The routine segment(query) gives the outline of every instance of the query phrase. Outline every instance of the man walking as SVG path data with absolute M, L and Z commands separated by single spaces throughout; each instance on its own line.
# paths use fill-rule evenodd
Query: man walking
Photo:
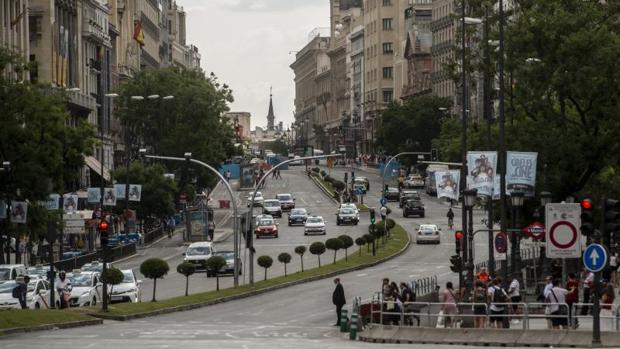
M 346 302 L 343 286 L 341 284 L 339 278 L 334 278 L 334 284 L 336 285 L 335 289 L 333 293 L 332 300 L 333 304 L 336 305 L 337 319 L 337 323 L 333 326 L 339 326 L 341 321 L 341 315 L 342 309 Z
M 14 298 L 18 298 L 19 304 L 20 302 L 21 309 L 26 309 L 28 308 L 26 299 L 27 297 L 27 286 L 30 280 L 29 276 L 25 275 L 23 279 L 17 282 L 17 287 L 16 285 L 13 294 Z
M 226 181 L 229 182 L 230 182 L 231 176 L 231 171 L 229 170 L 227 170 L 225 174 Z

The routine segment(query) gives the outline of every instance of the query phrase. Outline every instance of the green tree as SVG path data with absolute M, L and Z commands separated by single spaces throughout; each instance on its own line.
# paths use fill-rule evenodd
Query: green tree
M 289 149 L 287 144 L 283 141 L 279 139 L 277 139 L 277 140 L 269 142 L 264 142 L 260 143 L 260 148 L 263 150 L 269 149 L 275 153 L 283 156 L 287 156 L 288 155 L 288 151 Z
M 290 254 L 286 253 L 282 253 L 278 255 L 278 261 L 284 264 L 285 272 L 285 278 L 287 275 L 287 264 L 290 263 L 290 262 L 292 258 Z
M 189 281 L 189 277 L 193 274 L 194 274 L 196 269 L 194 263 L 184 262 L 177 266 L 177 272 L 185 276 L 186 278 L 186 283 L 185 296 L 188 296 Z
M 157 279 L 162 278 L 167 274 L 169 270 L 169 266 L 167 262 L 162 259 L 158 258 L 149 258 L 143 262 L 140 266 L 140 271 L 146 278 L 153 279 L 154 283 L 152 301 L 155 302 L 156 300 L 156 287 Z
M 364 237 L 360 237 L 355 239 L 355 243 L 359 248 L 359 254 L 361 257 L 362 251 L 362 246 L 366 244 L 366 239 Z
M 270 256 L 265 255 L 258 257 L 257 262 L 257 264 L 261 267 L 263 267 L 265 272 L 264 276 L 264 280 L 267 280 L 267 269 L 271 267 L 273 263 L 273 259 Z
M 226 261 L 224 257 L 222 256 L 217 255 L 211 257 L 206 260 L 205 265 L 207 276 L 210 274 L 214 274 L 216 277 L 216 290 L 219 291 L 219 272 L 225 265 L 226 267 Z
M 333 262 L 335 265 L 337 256 L 337 251 L 343 248 L 343 241 L 338 238 L 330 238 L 325 242 L 325 246 L 326 248 L 334 251 L 334 257 Z
M 120 284 L 124 278 L 123 274 L 119 269 L 115 268 L 111 267 L 113 268 L 107 268 L 105 274 L 104 272 L 101 276 L 101 281 L 107 283 L 107 285 L 111 286 L 110 289 L 110 294 L 113 293 L 113 287 L 116 285 Z M 96 296 L 93 300 L 92 304 L 89 305 L 93 306 L 96 305 L 96 300 L 97 302 Z
M 349 260 L 348 259 L 348 248 L 350 248 L 354 243 L 353 239 L 348 235 L 342 235 L 338 236 L 338 239 L 342 241 L 342 247 L 345 251 L 345 261 Z
M 310 246 L 309 250 L 311 254 L 316 255 L 317 255 L 319 268 L 321 267 L 321 263 L 320 256 L 326 251 L 326 247 L 324 243 L 320 242 L 315 242 L 310 245 Z
M 304 271 L 303 260 L 303 256 L 305 253 L 307 249 L 305 246 L 301 245 L 296 247 L 295 246 L 294 252 L 300 256 L 301 265 L 301 269 L 302 273 Z
M 373 242 L 374 242 L 375 238 L 375 236 L 371 234 L 367 234 L 363 235 L 363 237 L 366 242 L 367 246 L 367 252 L 369 253 L 370 251 L 370 247 Z

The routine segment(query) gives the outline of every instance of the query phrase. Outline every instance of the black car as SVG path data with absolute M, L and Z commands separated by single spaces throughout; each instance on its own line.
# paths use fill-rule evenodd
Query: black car
M 303 225 L 305 225 L 306 220 L 308 216 L 306 209 L 302 208 L 298 208 L 296 209 L 292 209 L 289 214 L 288 217 L 288 225 L 290 226 L 298 224 Z
M 399 188 L 389 187 L 386 192 L 385 195 L 385 199 L 388 201 L 399 201 L 400 197 L 400 193 L 398 189 Z
M 399 207 L 402 208 L 408 200 L 412 199 L 415 200 L 421 200 L 421 198 L 418 192 L 416 191 L 404 190 L 403 192 L 402 190 L 399 200 Z
M 412 215 L 417 215 L 423 218 L 425 217 L 425 209 L 423 204 L 422 201 L 414 199 L 411 199 L 407 200 L 402 209 L 403 215 L 403 217 L 408 217 Z
M 349 224 L 356 225 L 359 223 L 359 216 L 355 209 L 349 208 L 341 208 L 336 215 L 337 217 L 337 225 L 345 224 Z

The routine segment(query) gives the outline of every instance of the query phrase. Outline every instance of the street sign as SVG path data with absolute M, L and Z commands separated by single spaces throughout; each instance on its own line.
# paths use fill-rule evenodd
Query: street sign
M 63 214 L 64 234 L 80 234 L 84 233 L 85 229 L 85 221 L 81 214 Z
M 380 202 L 381 206 L 385 206 L 387 203 L 387 201 L 385 197 L 382 197 L 380 200 Z
M 355 188 L 355 194 L 358 195 L 363 195 L 364 193 L 362 188 L 358 187 L 359 188 Z
M 581 225 L 581 208 L 579 203 L 554 203 L 546 205 L 546 224 L 547 228 L 546 251 L 547 258 L 577 258 L 581 257 L 581 249 L 579 228 Z
M 602 245 L 598 244 L 590 244 L 585 250 L 583 256 L 583 263 L 585 268 L 592 272 L 598 272 L 605 268 L 607 264 L 608 256 L 606 249 Z
M 544 237 L 545 233 L 545 225 L 539 222 L 534 222 L 522 229 L 523 232 L 527 235 L 531 237 L 536 240 L 540 240 Z
M 506 253 L 507 251 L 507 237 L 506 233 L 502 232 L 499 232 L 495 237 L 494 243 L 496 251 L 499 253 Z

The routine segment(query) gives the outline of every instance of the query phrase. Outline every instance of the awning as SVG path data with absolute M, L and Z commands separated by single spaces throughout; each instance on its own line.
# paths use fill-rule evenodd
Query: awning
M 86 165 L 98 174 L 99 174 L 100 176 L 102 167 L 100 162 L 95 158 L 91 156 L 87 156 L 85 159 Z M 111 178 L 109 170 L 104 167 L 103 172 L 103 176 L 104 180 L 109 181 L 111 180 Z

